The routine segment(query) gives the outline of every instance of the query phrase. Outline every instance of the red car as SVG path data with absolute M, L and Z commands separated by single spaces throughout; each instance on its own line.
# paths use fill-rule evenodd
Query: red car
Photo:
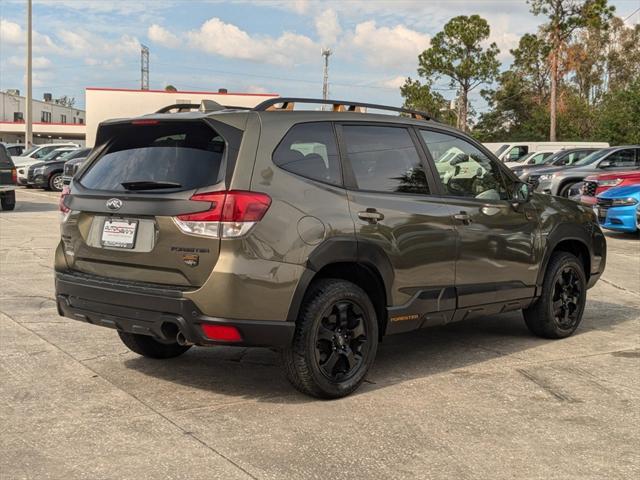
M 630 171 L 606 173 L 587 177 L 584 181 L 580 199 L 581 203 L 588 205 L 594 205 L 596 202 L 596 196 L 605 191 L 614 187 L 640 184 L 640 169 Z

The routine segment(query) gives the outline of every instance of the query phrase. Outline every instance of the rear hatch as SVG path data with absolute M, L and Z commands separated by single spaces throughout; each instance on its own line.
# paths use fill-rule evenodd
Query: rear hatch
M 243 133 L 234 127 L 205 118 L 183 120 L 138 120 L 106 124 L 100 127 L 95 149 L 74 179 L 70 192 L 64 196 L 61 205 L 63 212 L 62 237 L 66 261 L 71 269 L 90 274 L 133 281 L 196 287 L 204 283 L 217 261 L 221 241 L 214 231 L 198 230 L 197 222 L 181 222 L 180 218 L 216 208 L 215 201 L 191 200 L 200 193 L 224 191 L 228 164 L 232 165 Z

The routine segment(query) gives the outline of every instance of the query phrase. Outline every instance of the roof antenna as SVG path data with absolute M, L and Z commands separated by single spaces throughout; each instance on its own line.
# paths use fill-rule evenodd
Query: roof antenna
M 212 100 L 206 99 L 202 99 L 201 102 L 200 106 L 199 111 L 204 113 L 218 111 L 223 110 L 226 108 L 224 106 L 219 103 Z

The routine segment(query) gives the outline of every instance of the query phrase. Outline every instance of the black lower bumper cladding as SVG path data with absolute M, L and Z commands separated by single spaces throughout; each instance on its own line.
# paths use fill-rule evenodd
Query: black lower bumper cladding
M 198 345 L 225 345 L 281 347 L 289 344 L 292 338 L 295 326 L 293 322 L 226 319 L 206 316 L 196 306 L 192 301 L 183 296 L 184 289 L 159 285 L 133 283 L 79 273 L 57 272 L 55 282 L 58 311 L 61 316 L 126 332 L 152 336 L 158 339 L 174 341 L 179 331 L 188 343 Z M 202 324 L 233 326 L 240 332 L 242 340 L 235 342 L 215 341 L 205 336 L 202 329 Z

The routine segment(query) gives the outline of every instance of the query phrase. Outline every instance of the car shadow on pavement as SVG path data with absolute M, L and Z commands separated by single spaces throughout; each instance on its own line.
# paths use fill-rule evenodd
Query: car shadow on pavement
M 530 334 L 519 311 L 506 314 L 482 318 L 386 337 L 379 346 L 377 358 L 364 383 L 355 395 L 401 383 L 465 368 L 481 363 L 500 359 L 502 363 L 531 361 L 531 354 L 523 355 L 529 349 L 548 346 L 556 341 L 558 349 L 557 357 L 562 358 L 566 351 L 562 340 L 549 340 L 536 337 Z M 145 375 L 196 389 L 208 390 L 216 394 L 276 403 L 305 403 L 314 400 L 301 394 L 297 394 L 283 377 L 279 353 L 266 349 L 226 347 L 195 348 L 178 358 L 161 362 L 139 357 L 126 360 L 124 365 Z M 639 317 L 638 309 L 623 305 L 597 301 L 589 301 L 583 322 L 574 336 L 579 336 L 593 330 L 608 330 L 617 325 Z
M 17 215 L 23 213 L 43 212 L 56 211 L 59 209 L 57 203 L 43 202 L 36 202 L 26 201 L 19 199 L 16 203 L 15 209 L 12 211 L 1 210 L 0 213 L 3 215 Z
M 622 232 L 606 231 L 605 234 L 606 237 L 624 241 L 626 240 L 633 241 L 637 241 L 640 237 L 638 232 L 629 233 L 631 232 Z

